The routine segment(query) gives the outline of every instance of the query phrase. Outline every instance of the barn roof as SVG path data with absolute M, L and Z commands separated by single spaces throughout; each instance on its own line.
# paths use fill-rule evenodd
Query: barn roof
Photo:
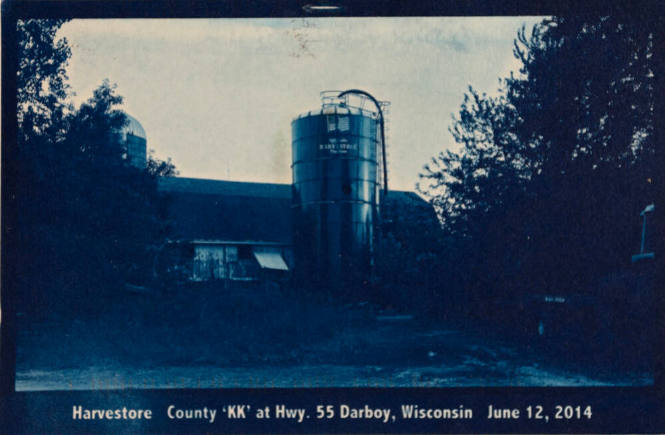
M 291 200 L 291 184 L 285 184 L 229 181 L 206 179 L 175 177 L 162 177 L 159 181 L 159 189 L 163 191 L 175 192 L 194 194 L 209 194 L 227 196 L 282 198 Z
M 292 232 L 291 223 L 291 186 L 284 184 L 253 183 L 174 177 L 168 177 L 159 179 L 159 190 L 170 194 L 170 216 L 173 221 L 172 238 L 184 240 L 206 239 L 243 241 L 247 240 L 286 243 L 291 243 Z
M 166 193 L 171 197 L 170 206 L 170 216 L 173 221 L 173 238 L 183 240 L 220 240 L 292 243 L 291 196 L 291 184 L 285 184 L 242 182 L 176 177 L 164 177 L 159 180 L 159 190 Z M 420 208 L 431 209 L 430 205 L 413 192 L 391 191 L 385 204 L 387 213 L 389 208 L 392 213 L 408 213 Z

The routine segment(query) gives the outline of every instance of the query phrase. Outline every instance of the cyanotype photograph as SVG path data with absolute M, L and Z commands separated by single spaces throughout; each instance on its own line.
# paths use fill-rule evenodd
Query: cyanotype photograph
M 656 265 L 663 246 L 657 223 L 663 161 L 662 147 L 657 147 L 657 110 L 664 94 L 658 85 L 657 31 L 642 22 L 611 15 L 467 17 L 349 17 L 146 19 L 19 19 L 17 23 L 16 240 L 16 391 L 76 390 L 373 387 L 653 387 L 656 346 Z

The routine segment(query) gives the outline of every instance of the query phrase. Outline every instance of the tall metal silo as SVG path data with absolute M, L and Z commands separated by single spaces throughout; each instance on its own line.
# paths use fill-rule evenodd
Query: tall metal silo
M 324 98 L 322 108 L 301 115 L 292 121 L 292 148 L 294 247 L 296 275 L 301 282 L 350 295 L 358 291 L 368 280 L 373 261 L 374 241 L 378 216 L 380 177 L 378 153 L 380 144 L 379 113 L 347 105 L 348 99 L 327 98 L 323 93 Z

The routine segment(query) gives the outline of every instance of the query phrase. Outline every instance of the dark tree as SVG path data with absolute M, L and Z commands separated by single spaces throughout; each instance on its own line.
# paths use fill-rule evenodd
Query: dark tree
M 484 94 L 480 95 L 470 87 L 462 104 L 459 116 L 454 118 L 450 131 L 454 139 L 461 147 L 459 152 L 446 151 L 441 153 L 424 166 L 418 189 L 431 199 L 446 231 L 469 238 L 484 231 L 480 221 L 513 203 L 531 172 L 530 161 L 520 147 L 514 132 L 516 114 L 503 97 L 491 98 Z
M 530 199 L 525 214 L 533 224 L 532 239 L 536 248 L 530 255 L 529 271 L 544 277 L 549 288 L 570 288 L 574 291 L 590 286 L 597 277 L 626 265 L 637 247 L 639 236 L 635 230 L 640 210 L 651 201 L 649 184 L 653 169 L 649 167 L 654 148 L 652 142 L 653 120 L 653 84 L 650 70 L 651 46 L 648 35 L 638 21 L 609 16 L 596 18 L 558 17 L 536 26 L 530 37 L 520 30 L 515 46 L 515 54 L 522 63 L 521 76 L 508 78 L 506 90 L 508 102 L 518 111 L 520 121 L 516 130 L 519 140 L 533 149 L 533 166 L 537 168 L 529 186 Z
M 381 206 L 382 230 L 377 241 L 375 272 L 375 301 L 387 307 L 435 313 L 443 295 L 439 291 L 439 284 L 442 253 L 442 234 L 437 218 L 430 205 L 412 193 L 400 192 L 392 192 L 382 200 Z
M 515 130 L 517 114 L 504 97 L 489 97 L 470 88 L 463 101 L 459 116 L 453 118 L 451 134 L 461 148 L 458 152 L 442 152 L 424 167 L 419 188 L 433 202 L 446 233 L 446 275 L 444 293 L 459 295 L 470 294 L 472 298 L 486 299 L 502 295 L 492 291 L 498 284 L 508 288 L 521 260 L 522 250 L 530 242 L 523 234 L 523 222 L 519 205 L 525 200 L 527 183 L 534 169 L 528 153 L 516 139 Z
M 56 40 L 56 34 L 66 20 L 39 20 L 32 19 L 17 21 L 19 60 L 17 71 L 17 97 L 18 103 L 17 112 L 19 123 L 24 133 L 50 133 L 54 138 L 57 132 L 52 129 L 59 127 L 58 120 L 63 118 L 63 111 L 71 108 L 67 101 L 69 87 L 67 82 L 66 68 L 71 51 L 65 38 Z M 30 128 L 23 125 L 27 116 Z
M 639 249 L 639 212 L 659 196 L 653 182 L 661 171 L 655 163 L 659 148 L 654 141 L 654 33 L 638 19 L 610 17 L 558 17 L 544 20 L 528 32 L 524 29 L 518 32 L 514 52 L 521 65 L 520 73 L 503 80 L 499 97 L 486 97 L 470 89 L 450 130 L 461 151 L 442 153 L 423 169 L 421 187 L 437 208 L 446 231 L 468 248 L 462 251 L 473 265 L 470 273 L 477 277 L 476 286 L 486 290 L 482 298 L 514 298 L 520 294 L 549 293 L 594 293 L 603 277 L 629 266 L 631 255 Z
M 168 232 L 167 201 L 157 190 L 157 177 L 176 175 L 175 168 L 170 160 L 163 162 L 149 156 L 146 169 L 130 166 L 121 130 L 128 121 L 120 108 L 122 100 L 107 80 L 95 90 L 92 97 L 76 109 L 70 104 L 65 69 L 70 52 L 65 40 L 55 41 L 55 36 L 63 21 L 30 20 L 19 23 L 20 61 L 18 76 L 19 135 L 18 139 L 20 179 L 18 197 L 20 252 L 18 261 L 22 283 L 22 309 L 45 313 L 58 309 L 78 310 L 82 314 L 104 306 L 126 283 L 145 284 L 151 275 L 152 258 L 157 247 L 163 243 Z

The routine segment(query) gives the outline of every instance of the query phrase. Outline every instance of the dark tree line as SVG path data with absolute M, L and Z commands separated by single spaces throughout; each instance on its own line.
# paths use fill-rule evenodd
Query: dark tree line
M 71 93 L 67 83 L 66 68 L 71 52 L 66 39 L 56 40 L 57 32 L 64 22 L 53 20 L 27 20 L 18 22 L 19 62 L 17 74 L 18 120 L 18 157 L 19 175 L 17 196 L 18 210 L 19 254 L 18 258 L 21 310 L 47 311 L 68 306 L 80 300 L 102 300 L 120 290 L 124 283 L 145 284 L 149 278 L 154 251 L 163 241 L 168 232 L 167 201 L 157 190 L 157 177 L 175 175 L 175 168 L 170 161 L 158 161 L 149 156 L 146 169 L 129 166 L 124 142 L 119 133 L 128 120 L 120 109 L 122 100 L 108 80 L 101 84 L 88 101 L 75 108 L 70 101 Z
M 411 312 L 416 312 L 435 315 L 439 313 L 438 302 L 442 301 L 442 295 L 439 291 L 440 263 L 446 252 L 443 248 L 445 244 L 438 223 L 431 206 L 414 195 L 401 192 L 391 192 L 381 201 L 381 230 L 376 242 L 376 253 L 374 269 L 374 291 L 371 299 L 384 307 Z
M 470 88 L 450 129 L 459 150 L 442 152 L 424 167 L 419 188 L 434 204 L 445 232 L 459 243 L 457 267 L 463 267 L 467 278 L 448 285 L 473 294 L 478 301 L 518 299 L 527 294 L 596 294 L 602 291 L 601 281 L 630 267 L 630 257 L 639 251 L 641 222 L 639 214 L 651 202 L 663 208 L 663 147 L 656 138 L 660 117 L 656 110 L 662 98 L 662 53 L 656 49 L 660 41 L 658 21 L 613 16 L 597 17 L 570 17 L 547 18 L 529 30 L 521 28 L 514 43 L 514 54 L 521 64 L 520 72 L 500 81 L 499 95 L 489 96 Z

